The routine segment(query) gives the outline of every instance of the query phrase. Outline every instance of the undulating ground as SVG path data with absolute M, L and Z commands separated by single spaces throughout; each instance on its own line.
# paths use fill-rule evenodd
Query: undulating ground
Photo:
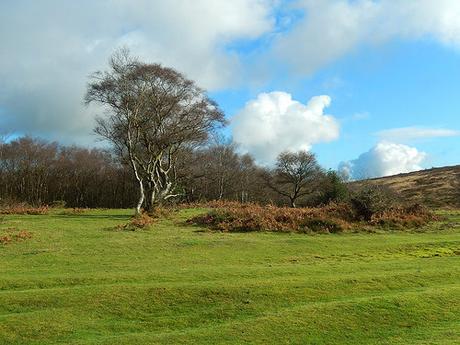
M 113 226 L 128 221 L 131 210 L 111 210 L 64 215 L 58 210 L 49 215 L 6 216 L 0 219 L 0 230 L 13 227 L 30 231 L 34 237 L 0 246 L 0 344 L 325 344 L 460 344 L 460 213 L 451 212 L 447 220 L 422 231 L 363 234 L 317 235 L 263 233 L 215 233 L 184 224 L 184 220 L 200 210 L 184 210 L 146 230 L 134 232 L 114 231 Z

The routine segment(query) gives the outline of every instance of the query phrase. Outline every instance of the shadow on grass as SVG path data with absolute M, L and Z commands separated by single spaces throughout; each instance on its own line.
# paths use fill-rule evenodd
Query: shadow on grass
M 84 214 L 56 214 L 51 216 L 54 218 L 67 219 L 71 219 L 75 220 L 76 219 L 97 220 L 120 220 L 125 221 L 129 220 L 132 216 L 133 215 L 102 215 L 86 214 L 82 213 Z

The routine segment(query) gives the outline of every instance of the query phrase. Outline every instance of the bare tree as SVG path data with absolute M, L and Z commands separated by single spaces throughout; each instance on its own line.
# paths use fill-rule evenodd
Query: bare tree
M 110 60 L 109 70 L 92 74 L 85 99 L 87 104 L 94 102 L 101 104 L 109 111 L 106 117 L 98 117 L 95 132 L 103 138 L 112 143 L 119 157 L 131 166 L 139 187 L 139 198 L 136 208 L 136 213 L 140 213 L 143 205 L 150 210 L 157 204 L 175 196 L 176 157 L 181 148 L 202 142 L 207 139 L 208 133 L 217 126 L 225 124 L 224 115 L 215 102 L 209 98 L 203 90 L 175 70 L 156 64 L 148 64 L 131 57 L 125 48 L 114 54 Z
M 131 207 L 136 199 L 136 185 L 131 173 L 126 167 L 116 162 L 116 158 L 110 152 L 99 149 L 90 149 L 73 146 L 65 146 L 30 137 L 21 137 L 0 145 L 0 202 L 24 202 L 36 205 L 64 204 L 71 207 Z
M 265 174 L 265 179 L 269 187 L 281 195 L 288 198 L 291 207 L 296 207 L 296 201 L 300 198 L 312 192 L 312 186 L 314 181 L 321 175 L 322 171 L 316 159 L 315 155 L 306 151 L 299 151 L 297 152 L 283 152 L 278 156 L 275 169 Z

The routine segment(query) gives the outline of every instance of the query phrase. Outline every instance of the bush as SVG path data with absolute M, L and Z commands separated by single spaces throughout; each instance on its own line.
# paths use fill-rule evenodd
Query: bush
M 66 202 L 63 200 L 56 200 L 50 203 L 52 204 L 48 205 L 53 208 L 65 208 L 66 206 Z
M 371 221 L 374 215 L 382 213 L 389 210 L 398 204 L 396 196 L 387 188 L 375 185 L 364 185 L 353 192 L 350 199 L 350 203 L 358 220 Z
M 7 205 L 0 208 L 0 214 L 16 214 L 21 215 L 19 214 L 38 215 L 45 215 L 49 213 L 49 209 L 47 206 L 33 207 L 26 204 L 17 204 L 13 205 Z
M 350 230 L 361 230 L 367 226 L 373 226 L 399 228 L 415 227 L 424 225 L 431 221 L 439 219 L 433 213 L 419 205 L 385 207 L 383 211 L 376 207 L 372 209 L 372 213 L 369 219 L 364 219 L 358 214 L 353 206 L 349 203 L 332 204 L 316 208 L 292 208 L 269 206 L 262 206 L 254 204 L 242 204 L 235 202 L 227 203 L 220 207 L 215 207 L 206 213 L 192 218 L 186 221 L 191 224 L 206 226 L 214 230 L 226 232 L 238 232 L 261 231 L 311 233 L 338 233 Z
M 331 170 L 325 173 L 319 186 L 319 191 L 316 204 L 319 205 L 324 205 L 332 203 L 336 203 L 345 202 L 349 197 L 349 192 L 347 186 L 344 181 L 342 177 L 335 171 Z
M 147 213 L 148 216 L 154 219 L 166 218 L 169 217 L 173 209 L 169 207 L 155 207 L 154 210 Z
M 427 208 L 419 204 L 410 205 L 394 207 L 388 210 L 373 215 L 370 221 L 371 224 L 394 228 L 412 228 L 424 226 L 429 222 L 441 219 L 433 213 Z
M 338 213 L 338 208 L 331 207 L 317 208 L 293 208 L 269 206 L 264 207 L 254 204 L 227 203 L 227 207 L 215 208 L 205 214 L 189 219 L 188 222 L 192 224 L 203 225 L 219 231 L 230 232 L 266 231 L 281 232 L 340 232 L 349 228 L 348 223 L 342 219 L 336 217 Z
M 146 228 L 155 222 L 155 219 L 149 216 L 148 214 L 142 213 L 142 214 L 134 216 L 131 220 L 129 224 L 130 225 L 136 228 L 141 229 Z
M 340 224 L 339 221 L 335 220 L 315 218 L 311 218 L 313 219 L 307 219 L 304 224 L 306 229 L 310 230 L 314 233 L 339 233 L 345 230 L 343 224 Z
M 133 231 L 145 229 L 152 225 L 156 220 L 145 213 L 142 213 L 142 214 L 134 216 L 128 223 L 116 226 L 115 229 L 116 230 Z

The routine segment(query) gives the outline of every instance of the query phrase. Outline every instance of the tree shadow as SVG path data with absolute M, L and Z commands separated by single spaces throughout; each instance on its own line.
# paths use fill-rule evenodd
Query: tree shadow
M 118 220 L 125 221 L 129 220 L 132 216 L 133 215 L 102 215 L 86 214 L 82 213 L 84 214 L 56 214 L 52 216 L 52 217 L 56 218 L 74 220 L 78 219 L 95 220 Z

